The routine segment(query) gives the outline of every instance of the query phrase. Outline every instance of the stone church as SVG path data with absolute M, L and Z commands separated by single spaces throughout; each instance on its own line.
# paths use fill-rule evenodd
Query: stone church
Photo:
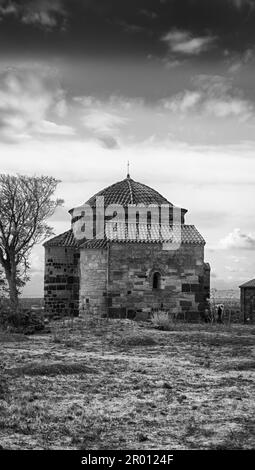
M 74 227 L 84 213 L 78 217 L 75 209 L 69 210 L 72 220 L 72 226 L 69 230 L 49 240 L 44 244 L 45 250 L 45 311 L 53 315 L 77 315 L 83 312 L 90 312 L 101 315 L 132 318 L 147 315 L 151 312 L 163 309 L 176 314 L 180 317 L 196 319 L 203 315 L 210 293 L 210 265 L 204 262 L 204 251 L 205 241 L 194 225 L 185 224 L 186 209 L 179 208 L 179 225 L 175 224 L 174 213 L 176 207 L 155 190 L 144 184 L 134 181 L 128 173 L 126 178 L 102 190 L 87 201 L 86 205 L 93 215 L 93 227 L 91 237 L 80 236 L 76 237 Z M 97 200 L 103 201 L 100 209 L 103 216 L 103 231 L 99 237 L 95 230 L 97 222 Z M 116 210 L 112 216 L 107 215 L 107 207 L 122 207 L 124 216 L 116 223 Z M 149 208 L 146 219 L 140 219 L 139 207 Z M 156 222 L 153 215 L 155 207 L 158 215 Z M 167 212 L 168 218 L 162 216 Z

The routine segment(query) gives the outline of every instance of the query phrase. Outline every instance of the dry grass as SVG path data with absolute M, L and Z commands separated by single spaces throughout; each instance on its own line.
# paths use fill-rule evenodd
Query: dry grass
M 154 326 L 159 328 L 163 330 L 169 331 L 172 330 L 173 325 L 174 321 L 174 317 L 168 313 L 164 311 L 158 311 L 154 313 L 153 313 L 151 317 L 151 320 Z
M 95 373 L 96 371 L 82 363 L 62 363 L 60 362 L 58 363 L 47 364 L 43 363 L 35 363 L 27 364 L 24 366 L 17 367 L 13 367 L 10 369 L 6 369 L 6 373 L 10 375 L 19 376 L 25 375 L 30 376 L 48 376 L 67 375 L 71 375 L 85 373 Z
M 0 330 L 0 344 L 14 342 L 28 341 L 28 337 L 22 334 L 14 334 L 6 332 L 1 332 Z
M 136 348 L 149 346 L 153 346 L 158 344 L 153 335 L 143 334 L 136 334 L 138 333 L 131 334 L 129 333 L 123 337 L 118 339 L 114 342 L 115 346 L 118 346 L 124 348 Z
M 215 449 L 250 449 L 255 447 L 254 425 L 254 327 L 238 325 L 231 326 L 174 324 L 171 331 L 160 331 L 146 324 L 138 324 L 128 320 L 86 320 L 76 319 L 73 324 L 66 322 L 59 322 L 52 326 L 52 334 L 24 338 L 0 335 L 0 340 L 4 339 L 1 352 L 5 382 L 0 399 L 0 445 L 8 449 Z

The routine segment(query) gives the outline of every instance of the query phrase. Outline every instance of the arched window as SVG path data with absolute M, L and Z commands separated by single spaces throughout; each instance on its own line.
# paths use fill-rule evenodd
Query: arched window
M 161 274 L 159 272 L 155 272 L 153 275 L 152 283 L 153 289 L 160 289 L 161 287 Z

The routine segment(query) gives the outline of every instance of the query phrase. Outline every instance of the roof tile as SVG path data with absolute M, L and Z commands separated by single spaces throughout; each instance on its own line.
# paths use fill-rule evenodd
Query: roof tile
M 188 244 L 205 245 L 205 241 L 201 235 L 193 225 L 169 226 L 138 224 L 116 223 L 108 222 L 106 225 L 105 236 L 100 239 L 95 237 L 91 240 L 84 241 L 80 246 L 82 248 L 104 248 L 107 246 L 107 242 L 114 243 L 177 243 Z
M 105 206 L 112 204 L 120 204 L 126 206 L 129 204 L 136 204 L 134 205 L 142 204 L 146 205 L 153 204 L 161 205 L 162 204 L 169 204 L 172 208 L 172 204 L 168 200 L 155 190 L 144 184 L 135 181 L 129 177 L 128 177 L 123 180 L 116 183 L 100 191 L 89 199 L 86 203 L 93 207 L 96 205 L 96 198 L 100 196 L 104 196 L 104 202 Z
M 44 243 L 45 247 L 49 246 L 70 247 L 77 247 L 79 246 L 81 242 L 78 242 L 74 237 L 72 229 L 69 230 L 59 235 L 52 238 Z
M 44 243 L 44 246 L 52 246 L 92 248 L 101 248 L 106 247 L 107 242 L 118 243 L 161 243 L 165 242 L 174 243 L 191 244 L 204 245 L 205 241 L 194 225 L 185 225 L 177 226 L 137 224 L 117 223 L 109 222 L 106 224 L 105 235 L 104 233 L 100 239 L 99 237 L 88 240 L 75 240 L 72 229 L 53 238 Z
M 255 279 L 251 279 L 253 280 L 248 281 L 245 283 L 239 286 L 240 288 L 249 287 L 255 287 Z

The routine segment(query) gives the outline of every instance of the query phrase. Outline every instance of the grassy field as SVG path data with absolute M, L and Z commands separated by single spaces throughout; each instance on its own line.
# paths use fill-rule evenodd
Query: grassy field
M 6 449 L 216 449 L 250 449 L 255 447 L 254 417 L 255 326 L 234 325 L 230 327 L 218 325 L 173 325 L 171 331 L 160 331 L 147 324 L 137 323 L 126 320 L 91 320 L 75 319 L 73 325 L 69 321 L 52 323 L 50 334 L 31 336 L 0 334 L 2 377 L 0 388 L 0 445 Z

